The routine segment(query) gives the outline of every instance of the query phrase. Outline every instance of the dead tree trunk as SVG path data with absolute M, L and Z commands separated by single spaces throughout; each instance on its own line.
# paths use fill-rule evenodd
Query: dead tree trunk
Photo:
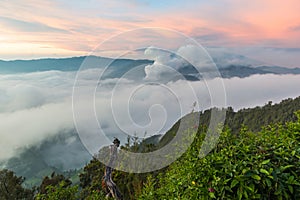
M 117 154 L 117 149 L 119 145 L 119 144 L 114 143 L 116 144 L 110 146 L 110 160 L 108 166 L 106 166 L 105 173 L 103 179 L 103 181 L 106 187 L 106 193 L 107 193 L 106 197 L 112 197 L 116 199 L 117 200 L 121 200 L 123 199 L 122 195 L 117 186 L 113 181 L 112 178 L 112 169 L 113 171 L 112 165 L 113 167 L 115 160 L 116 162 Z

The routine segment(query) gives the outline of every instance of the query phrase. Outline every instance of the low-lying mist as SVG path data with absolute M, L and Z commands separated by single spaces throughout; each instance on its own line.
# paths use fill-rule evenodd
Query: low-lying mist
M 72 93 L 74 80 L 76 73 L 72 72 L 49 71 L 24 74 L 6 75 L 0 75 L 0 138 L 0 160 L 5 160 L 17 155 L 24 149 L 41 144 L 44 141 L 56 135 L 75 130 L 72 109 Z M 191 81 L 180 80 L 162 85 L 145 85 L 139 88 L 139 83 L 131 80 L 108 79 L 101 82 L 102 86 L 95 94 L 95 112 L 102 129 L 110 139 L 114 136 L 122 138 L 124 143 L 125 133 L 142 137 L 146 132 L 146 136 L 163 133 L 171 127 L 174 122 L 184 115 L 192 111 L 193 103 L 197 100 L 199 111 L 215 106 L 211 101 L 207 84 L 203 81 Z M 269 101 L 278 102 L 286 98 L 291 98 L 299 96 L 300 75 L 255 75 L 243 79 L 239 78 L 223 79 L 226 95 L 227 105 L 237 109 L 262 105 Z M 99 127 L 90 126 L 88 122 L 94 120 L 95 116 L 84 112 L 79 114 L 86 122 L 86 127 L 81 128 L 81 135 L 99 132 Z M 87 78 L 82 81 L 82 87 L 88 87 L 99 77 L 94 75 L 101 72 L 94 69 L 84 71 Z M 105 139 L 101 141 L 94 141 L 90 144 L 95 146 L 95 152 L 103 145 L 107 144 Z M 85 108 L 85 92 L 80 95 L 81 107 Z M 119 86 L 115 88 L 113 98 L 111 98 L 112 85 L 117 82 Z M 209 81 L 211 85 L 220 80 L 213 79 Z M 186 88 L 193 88 L 196 93 L 196 99 L 195 94 Z M 115 116 L 111 114 L 111 102 L 113 102 L 113 112 Z M 73 143 L 70 138 L 69 144 Z

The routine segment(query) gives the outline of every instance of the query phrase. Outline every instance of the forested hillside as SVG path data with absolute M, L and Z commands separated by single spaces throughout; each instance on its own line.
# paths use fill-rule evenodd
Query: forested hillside
M 229 128 L 232 132 L 237 134 L 244 125 L 251 131 L 255 132 L 260 131 L 263 126 L 279 123 L 285 124 L 283 123 L 290 121 L 296 121 L 296 116 L 293 112 L 300 110 L 300 97 L 293 99 L 290 98 L 282 101 L 278 104 L 274 104 L 270 101 L 261 107 L 257 106 L 258 107 L 252 108 L 242 109 L 236 112 L 231 107 L 227 108 L 226 113 L 226 117 L 224 127 Z M 211 110 L 206 110 L 199 113 L 195 113 L 196 115 L 200 115 L 199 126 L 198 132 L 202 131 L 208 127 L 211 115 Z M 159 147 L 161 147 L 168 143 L 174 136 L 176 133 L 180 123 L 180 119 L 163 137 L 160 141 Z
M 220 133 L 220 137 L 217 145 L 205 158 L 199 158 L 199 153 L 206 131 L 210 116 L 210 111 L 205 111 L 200 114 L 200 125 L 198 130 L 192 129 L 196 134 L 195 140 L 185 153 L 176 161 L 166 168 L 154 172 L 141 174 L 127 173 L 120 171 L 113 171 L 113 178 L 123 195 L 125 199 L 259 199 L 300 199 L 300 97 L 293 99 L 287 99 L 278 104 L 272 105 L 270 101 L 265 106 L 242 110 L 235 112 L 230 108 L 228 109 L 224 128 Z M 13 176 L 13 173 L 5 170 L 1 171 L 0 182 L 0 199 L 10 199 L 24 193 L 24 199 L 32 199 L 34 195 L 36 199 L 104 199 L 105 195 L 102 189 L 102 179 L 105 166 L 96 159 L 92 159 L 84 168 L 79 175 L 79 185 L 72 185 L 69 177 L 53 174 L 45 177 L 40 186 L 29 191 L 21 187 L 23 179 Z M 173 137 L 177 130 L 179 121 L 166 134 L 158 144 L 151 144 L 144 142 L 140 142 L 135 138 L 129 138 L 128 143 L 121 148 L 131 151 L 152 151 L 164 145 Z

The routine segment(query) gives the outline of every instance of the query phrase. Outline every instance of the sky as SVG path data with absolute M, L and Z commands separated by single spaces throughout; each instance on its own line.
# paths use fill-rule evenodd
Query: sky
M 254 0 L 250 1 L 228 0 L 200 1 L 184 0 L 173 1 L 169 0 L 160 1 L 156 0 L 130 0 L 126 1 L 120 0 L 88 0 L 84 1 L 50 0 L 41 1 L 35 0 L 1 0 L 0 5 L 0 59 L 8 60 L 19 59 L 28 59 L 46 57 L 61 57 L 76 56 L 88 54 L 97 46 L 114 35 L 135 29 L 147 27 L 158 27 L 177 31 L 197 40 L 202 45 L 212 47 L 221 47 L 232 52 L 242 54 L 273 65 L 283 65 L 289 67 L 299 67 L 300 55 L 300 2 L 296 0 L 283 1 L 279 0 Z M 135 35 L 135 41 L 141 44 L 145 35 Z M 119 44 L 112 47 L 117 49 Z

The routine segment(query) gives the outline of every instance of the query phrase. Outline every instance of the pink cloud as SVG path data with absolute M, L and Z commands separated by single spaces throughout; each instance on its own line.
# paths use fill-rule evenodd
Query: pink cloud
M 291 30 L 291 27 L 298 27 L 300 23 L 300 4 L 298 0 L 292 0 L 285 2 L 278 0 L 268 0 L 264 1 L 256 0 L 251 1 L 225 0 L 213 2 L 201 2 L 197 3 L 190 1 L 183 3 L 177 3 L 164 9 L 150 9 L 146 2 L 142 3 L 136 0 L 126 1 L 88 1 L 84 3 L 69 2 L 45 1 L 30 0 L 28 1 L 14 1 L 14 3 L 7 1 L 0 2 L 0 17 L 4 17 L 33 24 L 37 24 L 41 27 L 51 27 L 54 31 L 44 32 L 36 30 L 36 33 L 29 33 L 17 27 L 8 26 L 0 22 L 0 28 L 1 32 L 0 39 L 3 44 L 22 43 L 27 43 L 29 47 L 31 44 L 48 46 L 50 52 L 52 46 L 54 54 L 59 48 L 63 51 L 71 51 L 88 52 L 100 43 L 113 35 L 136 28 L 147 27 L 161 27 L 175 30 L 197 39 L 202 43 L 206 45 L 219 46 L 239 46 L 256 45 L 280 47 L 297 47 L 300 41 L 300 32 Z M 143 42 L 142 35 L 135 37 L 133 42 Z M 115 44 L 115 49 L 119 47 Z M 18 47 L 16 51 L 21 50 Z M 5 52 L 0 50 L 1 54 Z

